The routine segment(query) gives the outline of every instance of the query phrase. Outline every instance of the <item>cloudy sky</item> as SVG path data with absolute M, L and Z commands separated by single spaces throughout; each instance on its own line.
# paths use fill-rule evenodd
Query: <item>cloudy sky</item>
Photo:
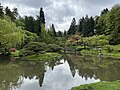
M 93 15 L 91 16 L 99 15 L 102 9 L 107 8 L 111 9 L 111 7 L 115 4 L 120 4 L 120 0 L 0 0 L 1 4 L 4 6 L 9 6 L 12 10 L 12 8 L 17 7 L 19 12 L 21 16 L 27 15 L 31 15 L 35 17 L 35 16 L 39 14 L 39 8 L 42 7 L 44 8 L 45 15 L 46 21 L 46 25 L 47 27 L 53 23 L 54 24 L 56 29 L 59 30 L 68 30 L 69 27 L 73 17 L 75 17 L 77 21 L 83 16 L 85 16 L 87 13 L 89 16 Z

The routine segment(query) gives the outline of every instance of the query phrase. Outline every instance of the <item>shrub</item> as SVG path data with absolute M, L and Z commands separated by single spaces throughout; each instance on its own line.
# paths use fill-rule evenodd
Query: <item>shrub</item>
M 81 36 L 77 35 L 72 35 L 66 42 L 66 46 L 68 46 L 73 45 L 71 46 L 81 45 L 83 42 L 83 40 Z
M 31 55 L 37 53 L 43 53 L 44 52 L 46 48 L 46 44 L 45 43 L 37 42 L 31 42 L 26 45 L 24 47 L 21 51 L 20 49 L 20 55 L 22 56 Z
M 63 49 L 58 45 L 54 44 L 50 44 L 48 45 L 47 46 L 46 51 L 49 52 L 58 52 Z
M 110 45 L 105 45 L 105 48 L 107 52 L 112 52 L 113 50 L 112 46 Z
M 46 44 L 45 43 L 37 42 L 31 42 L 27 44 L 24 48 L 26 48 L 28 50 L 33 50 L 35 52 L 44 51 L 46 47 Z
M 98 35 L 87 38 L 84 38 L 84 42 L 86 42 L 89 47 L 102 46 L 106 45 L 110 42 L 108 42 L 108 37 L 110 36 L 100 35 L 96 36 Z

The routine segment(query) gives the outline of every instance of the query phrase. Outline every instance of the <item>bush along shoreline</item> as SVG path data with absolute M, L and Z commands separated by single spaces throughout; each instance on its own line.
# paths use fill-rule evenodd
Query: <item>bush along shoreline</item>
M 62 49 L 59 45 L 53 44 L 48 44 L 48 45 L 43 42 L 31 42 L 29 43 L 22 48 L 23 49 L 17 50 L 14 48 L 10 49 L 10 53 L 9 53 L 11 57 L 18 57 L 23 59 L 21 60 L 29 60 L 27 61 L 31 60 L 38 61 L 45 60 L 43 61 L 52 60 L 60 60 L 61 59 L 63 55 L 59 53 L 63 52 L 62 51 Z

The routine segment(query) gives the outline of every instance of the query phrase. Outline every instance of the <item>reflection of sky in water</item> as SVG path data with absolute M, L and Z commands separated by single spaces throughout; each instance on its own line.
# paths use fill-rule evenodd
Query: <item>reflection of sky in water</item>
M 92 79 L 88 78 L 87 82 L 85 79 L 86 78 L 83 78 L 76 73 L 74 77 L 72 76 L 69 65 L 67 61 L 65 63 L 64 62 L 62 59 L 61 63 L 62 61 L 64 64 L 61 64 L 54 67 L 54 70 L 50 69 L 52 68 L 47 67 L 47 71 L 46 71 L 43 83 L 43 85 L 41 88 L 39 85 L 38 80 L 35 79 L 35 77 L 32 79 L 31 80 L 27 79 L 24 78 L 23 84 L 22 84 L 20 88 L 14 89 L 12 90 L 68 90 L 73 87 L 76 86 L 84 84 L 86 84 L 101 81 L 99 80 L 95 80 L 93 77 Z

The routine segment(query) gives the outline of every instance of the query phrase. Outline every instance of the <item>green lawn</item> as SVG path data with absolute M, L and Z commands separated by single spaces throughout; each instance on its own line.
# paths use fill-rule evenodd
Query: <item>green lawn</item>
M 58 60 L 62 58 L 62 55 L 57 53 L 47 53 L 43 54 L 36 54 L 28 56 L 27 56 L 23 59 L 28 60 Z
M 82 85 L 77 87 L 72 88 L 72 90 L 120 90 L 120 81 L 115 81 L 113 82 L 101 82 L 89 84 Z
M 116 46 L 110 46 L 112 47 L 112 51 L 110 52 L 109 52 L 105 49 L 103 47 L 102 51 L 101 49 L 102 57 L 114 59 L 120 59 L 120 54 L 119 50 L 120 52 L 119 48 L 120 49 L 118 45 Z M 100 51 L 96 50 L 91 50 L 93 49 L 87 50 L 85 50 L 85 49 L 79 52 L 84 55 L 99 56 L 97 55 L 101 52 Z M 113 50 L 113 48 L 114 48 L 114 49 Z

